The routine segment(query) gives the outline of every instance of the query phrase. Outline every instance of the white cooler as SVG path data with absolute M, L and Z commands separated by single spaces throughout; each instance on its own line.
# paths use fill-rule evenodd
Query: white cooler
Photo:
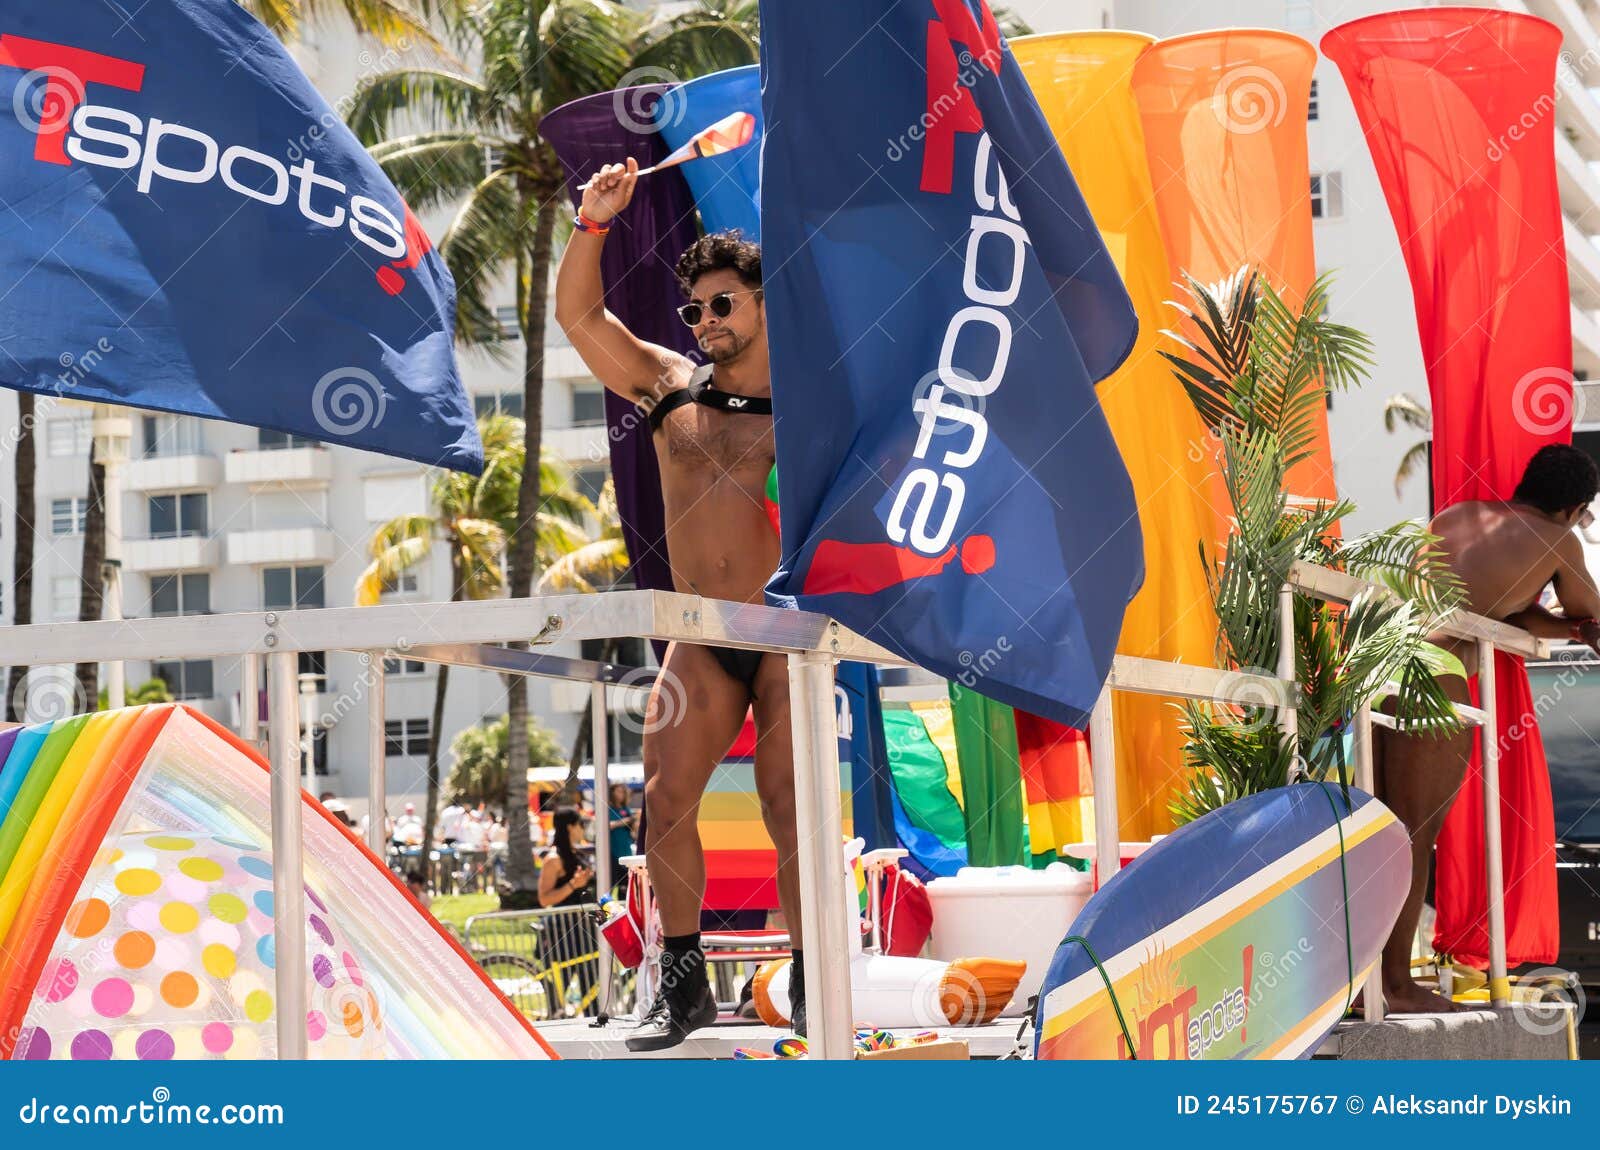
M 1019 866 L 985 868 L 962 867 L 955 876 L 936 878 L 927 884 L 933 915 L 931 948 L 933 958 L 947 962 L 974 956 L 1026 961 L 1027 970 L 1003 1016 L 1016 1017 L 1024 1013 L 1028 998 L 1039 991 L 1056 948 L 1092 892 L 1091 876 L 1060 862 L 1041 871 Z

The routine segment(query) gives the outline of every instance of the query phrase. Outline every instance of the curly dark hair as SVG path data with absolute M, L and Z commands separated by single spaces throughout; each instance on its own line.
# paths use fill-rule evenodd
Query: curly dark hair
M 1531 505 L 1546 513 L 1557 513 L 1588 504 L 1600 493 L 1600 470 L 1593 459 L 1583 450 L 1564 444 L 1550 444 L 1540 449 L 1529 462 L 1513 496 L 1514 500 Z
M 693 283 L 703 275 L 713 271 L 728 269 L 735 271 L 744 282 L 754 288 L 762 287 L 761 249 L 759 244 L 744 239 L 741 232 L 737 229 L 703 236 L 682 253 L 675 270 L 680 286 L 685 296 L 692 294 Z

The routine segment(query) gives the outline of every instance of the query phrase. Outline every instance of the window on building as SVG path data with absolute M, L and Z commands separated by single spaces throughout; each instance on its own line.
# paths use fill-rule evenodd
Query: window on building
M 82 535 L 86 529 L 87 501 L 86 497 L 72 497 L 51 500 L 51 535 L 56 536 Z
M 207 516 L 208 496 L 202 492 L 177 494 L 153 495 L 148 498 L 149 536 L 153 539 L 173 538 L 189 536 L 204 536 L 207 531 Z
M 593 502 L 598 503 L 606 481 L 610 473 L 606 465 L 580 467 L 574 471 L 574 479 L 580 491 Z
M 581 383 L 574 385 L 572 395 L 572 425 L 577 426 L 589 426 L 605 424 L 604 389 L 597 383 Z
M 1341 217 L 1343 213 L 1342 192 L 1342 172 L 1313 173 L 1310 178 L 1310 195 L 1311 213 L 1314 218 L 1328 219 Z
M 53 576 L 51 584 L 52 617 L 58 621 L 68 621 L 75 620 L 79 617 L 81 597 L 79 577 L 75 576 Z
M 521 338 L 521 329 L 516 305 L 508 305 L 495 308 L 495 317 L 499 327 L 500 337 L 508 340 Z
M 304 675 L 314 675 L 318 677 L 317 688 L 319 692 L 327 690 L 328 684 L 327 661 L 326 651 L 300 652 L 297 661 L 297 674 Z
M 172 660 L 152 662 L 152 675 L 164 682 L 175 699 L 182 700 L 199 700 L 212 698 L 214 694 L 213 664 L 211 660 Z
M 414 568 L 399 572 L 393 579 L 387 579 L 382 582 L 380 590 L 382 595 L 402 595 L 417 594 L 420 585 L 418 572 Z
M 324 606 L 324 568 L 320 566 L 299 566 L 295 567 L 275 567 L 263 569 L 263 608 L 273 610 L 320 608 Z
M 1307 121 L 1315 121 L 1319 119 L 1319 89 L 1317 80 L 1313 79 L 1310 84 L 1310 88 L 1307 115 Z
M 263 450 L 281 450 L 295 448 L 320 446 L 319 442 L 310 438 L 270 429 L 260 429 L 258 433 L 258 449 Z
M 209 592 L 209 573 L 151 575 L 150 617 L 167 617 L 210 613 Z
M 430 718 L 386 719 L 385 728 L 385 739 L 386 757 L 423 757 L 427 755 L 431 722 Z
M 142 449 L 144 458 L 167 457 L 196 454 L 202 450 L 203 434 L 203 423 L 197 418 L 169 415 L 147 415 L 142 420 L 143 428 Z
M 427 670 L 427 664 L 421 661 L 397 657 L 385 657 L 382 664 L 385 675 L 393 677 L 410 677 L 425 674 Z
M 475 415 L 479 420 L 498 413 L 515 418 L 522 418 L 524 410 L 523 396 L 516 393 L 503 393 L 492 395 L 474 395 Z
M 46 425 L 46 454 L 51 457 L 83 457 L 89 454 L 92 442 L 92 424 L 90 419 L 85 417 L 64 417 L 49 420 Z

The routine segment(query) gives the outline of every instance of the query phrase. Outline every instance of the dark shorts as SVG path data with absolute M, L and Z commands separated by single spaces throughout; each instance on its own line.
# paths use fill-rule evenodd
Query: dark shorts
M 756 695 L 754 683 L 765 653 L 761 651 L 736 649 L 714 646 L 707 648 L 726 673 L 736 681 L 744 685 L 753 699 Z

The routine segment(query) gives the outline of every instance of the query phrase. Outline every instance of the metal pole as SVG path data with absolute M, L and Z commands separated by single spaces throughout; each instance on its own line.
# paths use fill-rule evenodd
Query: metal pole
M 120 620 L 124 617 L 121 573 L 122 509 L 122 465 L 128 450 L 127 438 L 121 432 L 131 424 L 127 417 L 98 404 L 93 411 L 91 430 L 98 423 L 101 434 L 95 437 L 102 466 L 104 508 L 103 605 L 102 617 L 107 620 Z M 108 708 L 121 709 L 126 703 L 125 663 L 120 660 L 111 660 L 106 665 Z
M 240 737 L 252 746 L 259 748 L 260 738 L 259 722 L 260 700 L 260 664 L 258 656 L 247 652 L 241 659 L 242 679 L 240 693 Z
M 316 675 L 309 673 L 298 675 L 298 690 L 301 709 L 301 750 L 305 790 L 315 798 L 319 791 L 315 777 L 314 754 L 316 714 L 315 707 Z
M 269 731 L 271 774 L 270 824 L 272 829 L 277 1052 L 280 1059 L 301 1060 L 307 1058 L 305 909 L 298 704 L 297 658 L 294 652 L 274 652 L 267 657 L 270 692 Z
M 595 872 L 598 894 L 602 897 L 610 894 L 613 883 L 610 841 L 609 766 L 607 689 L 604 681 L 593 681 L 591 685 L 591 743 L 594 771 L 594 788 L 596 817 Z M 604 935 L 597 932 L 599 971 L 597 1002 L 597 1013 L 603 1017 L 608 1013 L 612 976 L 612 953 Z
M 1116 755 L 1112 690 L 1105 686 L 1096 700 L 1090 716 L 1090 749 L 1094 810 L 1097 880 L 1102 887 L 1120 870 L 1120 821 L 1116 776 Z
M 836 721 L 831 654 L 800 652 L 789 655 L 789 670 L 802 913 L 802 942 L 807 955 L 805 989 L 808 1012 L 808 1035 L 812 1057 L 824 1059 L 854 1059 L 848 935 L 845 907 L 847 874 L 844 868 Z
M 1297 711 L 1293 703 L 1296 680 L 1296 670 L 1294 632 L 1294 612 L 1295 592 L 1291 585 L 1285 584 L 1279 591 L 1279 643 L 1277 677 L 1285 681 L 1290 695 L 1289 704 L 1279 710 L 1279 728 L 1293 745 L 1297 738 L 1298 730 Z M 1294 746 L 1296 760 L 1298 760 L 1298 747 Z
M 387 861 L 388 842 L 386 788 L 387 743 L 386 738 L 386 675 L 383 652 L 371 651 L 369 667 L 371 678 L 368 713 L 368 846 L 379 859 Z
M 1364 703 L 1354 715 L 1354 755 L 1356 771 L 1355 786 L 1370 794 L 1375 794 L 1375 768 L 1372 715 L 1370 706 Z M 1370 1023 L 1382 1021 L 1386 1012 L 1382 989 L 1381 964 L 1375 963 L 1363 985 L 1363 1018 Z
M 1510 1001 L 1505 934 L 1504 891 L 1499 780 L 1499 758 L 1495 663 L 1495 649 L 1489 640 L 1478 640 L 1480 708 L 1486 713 L 1481 729 L 1487 905 L 1489 948 L 1489 985 L 1491 1005 L 1508 1006 Z

